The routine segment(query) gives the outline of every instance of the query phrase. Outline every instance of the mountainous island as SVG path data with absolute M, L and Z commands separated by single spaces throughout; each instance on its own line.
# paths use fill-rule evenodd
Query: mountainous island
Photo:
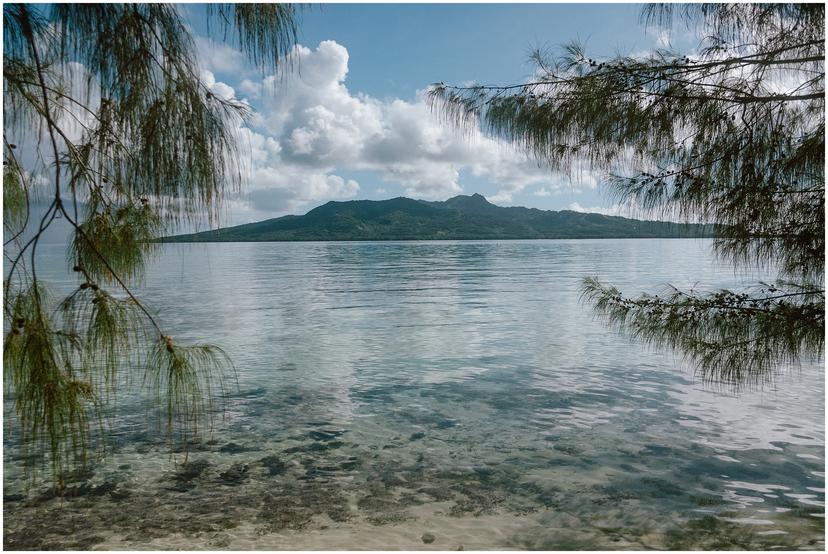
M 654 238 L 709 237 L 714 235 L 713 226 L 640 220 L 571 211 L 549 211 L 519 207 L 502 207 L 491 204 L 480 194 L 456 196 L 445 201 L 432 202 L 401 197 L 379 201 L 364 200 L 339 202 L 332 201 L 311 210 L 303 216 L 290 215 L 258 222 L 196 233 L 161 238 L 161 242 L 212 242 L 422 240 L 527 239 L 598 238 Z

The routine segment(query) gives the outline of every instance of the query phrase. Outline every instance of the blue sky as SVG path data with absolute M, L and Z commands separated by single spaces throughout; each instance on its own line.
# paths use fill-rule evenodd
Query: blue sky
M 497 204 L 559 209 L 617 210 L 601 191 L 600 176 L 587 170 L 570 178 L 542 167 L 507 145 L 483 137 L 472 141 L 432 116 L 421 94 L 433 82 L 511 84 L 523 82 L 533 74 L 528 54 L 536 47 L 554 48 L 574 40 L 585 43 L 593 58 L 649 50 L 665 44 L 665 34 L 644 28 L 639 20 L 639 4 L 408 4 L 315 4 L 303 9 L 300 24 L 297 70 L 274 78 L 252 69 L 236 50 L 207 40 L 202 5 L 183 6 L 199 40 L 204 76 L 217 93 L 248 101 L 258 113 L 241 134 L 251 147 L 251 177 L 247 193 L 230 205 L 232 224 L 292 213 L 302 213 L 329 200 L 389 198 L 402 195 L 428 199 L 444 199 L 457 194 L 481 193 Z

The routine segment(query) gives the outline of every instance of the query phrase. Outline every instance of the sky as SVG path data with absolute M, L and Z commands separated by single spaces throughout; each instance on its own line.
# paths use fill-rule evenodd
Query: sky
M 249 176 L 244 195 L 229 202 L 229 223 L 236 224 L 289 214 L 301 214 L 330 200 L 384 199 L 402 196 L 440 201 L 458 194 L 481 193 L 494 204 L 624 214 L 602 191 L 601 175 L 588 169 L 569 176 L 544 167 L 510 144 L 481 135 L 470 136 L 440 120 L 427 104 L 423 94 L 432 82 L 514 84 L 529 80 L 534 69 L 528 58 L 534 48 L 556 48 L 573 41 L 585 43 L 592 58 L 648 51 L 677 39 L 658 30 L 646 29 L 639 20 L 639 4 L 316 4 L 306 7 L 300 14 L 299 39 L 291 68 L 278 75 L 267 75 L 251 67 L 240 52 L 208 37 L 203 5 L 189 4 L 181 7 L 197 38 L 204 79 L 216 94 L 249 102 L 256 114 L 238 134 L 250 153 Z

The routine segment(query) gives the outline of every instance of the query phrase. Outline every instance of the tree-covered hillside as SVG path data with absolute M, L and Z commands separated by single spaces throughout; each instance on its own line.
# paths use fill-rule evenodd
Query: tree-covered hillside
M 297 241 L 330 240 L 431 240 L 598 238 L 695 237 L 712 236 L 712 227 L 639 220 L 570 211 L 547 211 L 518 207 L 501 207 L 491 204 L 480 194 L 457 196 L 442 202 L 427 202 L 400 197 L 382 201 L 329 202 L 310 211 L 303 216 L 287 216 L 244 225 L 162 239 L 167 242 Z

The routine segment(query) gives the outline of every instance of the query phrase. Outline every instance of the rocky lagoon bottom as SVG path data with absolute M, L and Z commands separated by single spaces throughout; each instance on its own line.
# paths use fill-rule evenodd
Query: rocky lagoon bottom
M 171 452 L 139 394 L 125 395 L 113 424 L 107 454 L 73 475 L 62 498 L 54 495 L 46 472 L 34 481 L 26 479 L 7 397 L 4 430 L 4 548 L 9 549 L 548 549 L 824 549 L 824 372 L 820 362 L 806 362 L 759 386 L 738 390 L 697 380 L 688 366 L 669 353 L 653 351 L 604 327 L 579 300 L 580 279 L 593 274 L 633 295 L 669 283 L 682 287 L 731 287 L 768 276 L 737 274 L 711 257 L 709 240 L 644 240 L 397 243 L 265 243 L 164 245 L 140 290 L 179 342 L 208 341 L 224 346 L 236 364 L 239 384 L 227 390 L 214 427 L 185 451 Z M 55 288 L 72 287 L 61 264 L 64 246 L 43 248 Z

